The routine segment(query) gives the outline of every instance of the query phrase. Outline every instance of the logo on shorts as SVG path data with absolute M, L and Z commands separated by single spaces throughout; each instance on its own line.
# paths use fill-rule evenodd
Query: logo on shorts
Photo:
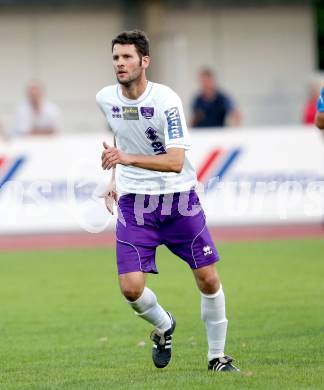
M 207 245 L 208 246 L 204 246 L 203 248 L 203 252 L 204 256 L 207 256 L 212 254 L 213 253 L 211 247 Z
M 146 119 L 151 119 L 154 115 L 154 107 L 141 107 L 140 110 L 142 116 Z
M 179 112 L 178 107 L 174 107 L 170 109 L 165 111 L 168 127 L 168 131 L 169 139 L 173 139 L 182 138 L 183 136 L 183 132 L 180 115 Z
M 130 107 L 124 106 L 122 107 L 123 113 L 123 119 L 126 120 L 139 120 L 139 118 L 138 107 Z
M 120 113 L 120 108 L 117 106 L 113 106 L 112 109 L 113 115 L 112 113 L 112 118 L 122 118 L 121 114 Z

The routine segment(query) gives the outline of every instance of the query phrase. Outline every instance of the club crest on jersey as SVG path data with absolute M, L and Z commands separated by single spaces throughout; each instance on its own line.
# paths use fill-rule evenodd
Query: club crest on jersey
M 120 108 L 117 106 L 113 106 L 112 109 L 112 118 L 122 118 L 121 114 L 120 113 Z
M 138 107 L 134 107 L 124 106 L 122 107 L 123 113 L 123 119 L 126 120 L 139 120 L 139 118 Z
M 180 116 L 179 111 L 177 107 L 174 107 L 170 109 L 165 111 L 166 119 L 167 117 L 168 131 L 169 139 L 173 139 L 182 138 L 183 136 L 183 131 Z
M 154 115 L 154 107 L 141 107 L 140 110 L 142 116 L 146 119 L 151 119 Z

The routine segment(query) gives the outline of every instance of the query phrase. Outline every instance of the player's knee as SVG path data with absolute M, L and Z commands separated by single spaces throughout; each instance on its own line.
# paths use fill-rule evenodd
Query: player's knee
M 122 293 L 124 296 L 128 301 L 135 301 L 142 295 L 143 291 L 143 290 L 142 286 L 126 285 L 128 286 L 121 286 L 121 289 Z
M 220 286 L 220 281 L 216 273 L 207 273 L 209 274 L 202 275 L 199 279 L 199 287 L 201 291 L 202 292 L 206 294 L 213 294 L 217 292 L 219 290 Z
M 129 301 L 135 301 L 142 295 L 145 285 L 145 278 L 141 272 L 133 272 L 135 273 L 124 274 L 120 275 L 119 278 L 120 289 L 125 298 Z

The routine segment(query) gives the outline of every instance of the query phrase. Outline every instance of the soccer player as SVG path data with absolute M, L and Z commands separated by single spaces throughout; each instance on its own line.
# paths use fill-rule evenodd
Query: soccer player
M 171 358 L 172 338 L 176 325 L 175 317 L 159 305 L 156 295 L 145 284 L 145 273 L 157 273 L 155 255 L 157 246 L 163 244 L 190 266 L 201 294 L 201 314 L 206 326 L 208 345 L 208 369 L 216 371 L 239 371 L 232 363 L 233 359 L 223 354 L 227 328 L 224 293 L 214 265 L 219 257 L 207 228 L 205 216 L 194 188 L 196 184 L 196 173 L 186 154 L 191 147 L 181 101 L 177 94 L 166 86 L 148 81 L 145 73 L 150 64 L 149 43 L 145 33 L 138 30 L 121 32 L 112 42 L 113 65 L 118 83 L 104 88 L 97 93 L 96 100 L 114 134 L 114 147 L 105 143 L 102 155 L 102 169 L 107 170 L 112 169 L 112 179 L 104 195 L 107 208 L 111 212 L 118 193 L 118 218 L 116 230 L 116 249 L 120 288 L 127 302 L 134 310 L 136 314 L 154 326 L 151 336 L 153 343 L 152 358 L 156 367 L 161 368 L 166 367 Z
M 322 130 L 324 130 L 324 86 L 321 91 L 320 95 L 318 99 L 317 106 L 317 111 L 315 119 L 315 123 L 318 128 Z

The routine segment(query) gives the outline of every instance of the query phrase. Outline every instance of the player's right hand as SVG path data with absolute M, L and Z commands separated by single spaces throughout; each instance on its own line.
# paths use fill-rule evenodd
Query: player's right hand
M 116 188 L 116 184 L 114 179 L 112 179 L 108 186 L 106 190 L 103 194 L 99 195 L 100 198 L 104 198 L 105 204 L 106 207 L 110 214 L 111 212 L 112 216 L 114 213 L 113 209 L 114 203 L 117 203 L 118 196 L 117 195 Z
M 111 147 L 105 142 L 103 142 L 103 145 L 104 149 L 102 153 L 101 159 L 102 163 L 102 167 L 104 170 L 108 170 L 115 167 L 118 164 L 126 165 L 130 165 L 131 163 L 129 160 L 129 155 L 123 152 L 115 147 Z

